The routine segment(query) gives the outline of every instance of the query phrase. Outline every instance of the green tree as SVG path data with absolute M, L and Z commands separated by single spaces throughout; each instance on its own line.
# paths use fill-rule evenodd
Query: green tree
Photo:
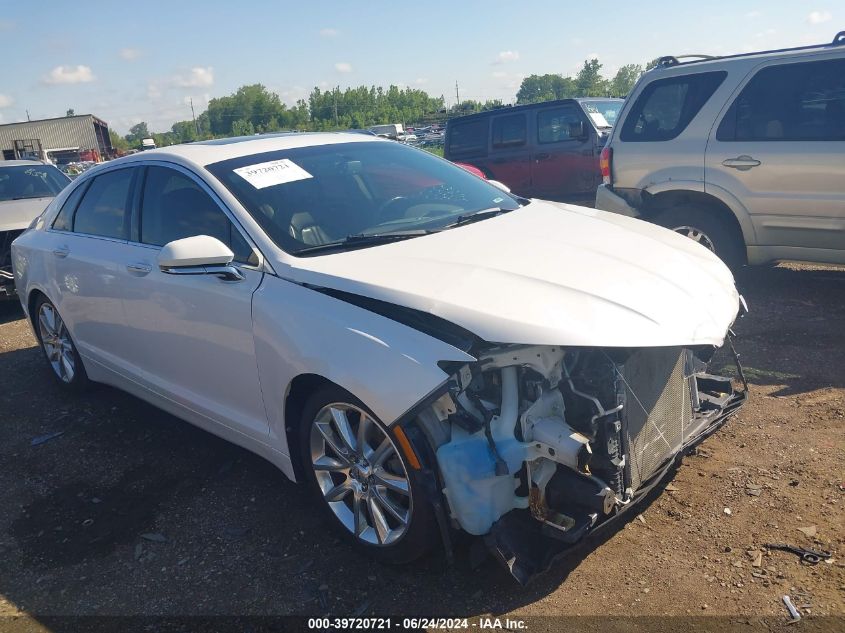
M 75 116 L 75 112 L 73 108 L 71 108 L 66 111 L 66 117 L 70 117 Z
M 125 137 L 128 143 L 136 145 L 140 145 L 142 139 L 150 137 L 150 133 L 146 122 L 140 122 L 134 125 L 129 129 L 129 133 Z
M 585 97 L 592 96 L 606 96 L 608 90 L 607 81 L 602 77 L 600 73 L 602 66 L 598 59 L 594 58 L 589 60 L 585 60 L 584 65 L 577 75 L 574 80 L 577 96 Z
M 638 64 L 628 64 L 620 67 L 613 79 L 610 81 L 609 88 L 610 95 L 616 97 L 624 97 L 630 92 L 643 72 L 642 66 Z
M 543 75 L 531 75 L 523 79 L 517 94 L 517 102 L 521 104 L 568 98 L 576 96 L 576 90 L 573 79 L 569 77 L 564 77 L 558 74 L 545 74 Z
M 109 129 L 109 136 L 112 147 L 118 152 L 122 153 L 127 151 L 130 147 L 130 146 L 126 139 L 122 137 L 111 129 Z
M 250 120 L 242 119 L 238 119 L 232 124 L 231 129 L 232 135 L 237 136 L 246 136 L 255 134 L 255 128 L 253 124 Z

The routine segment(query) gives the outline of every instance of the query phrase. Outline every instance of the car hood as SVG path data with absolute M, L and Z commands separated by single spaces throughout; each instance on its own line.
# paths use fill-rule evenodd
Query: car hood
M 512 212 L 439 233 L 360 250 L 297 259 L 281 274 L 297 282 L 349 292 L 427 312 L 462 326 L 488 342 L 580 346 L 631 347 L 688 345 L 721 345 L 739 309 L 739 297 L 730 271 L 716 256 L 703 247 L 669 230 L 623 216 L 571 205 L 535 201 Z
M 33 219 L 39 215 L 49 204 L 53 198 L 51 197 L 41 197 L 16 200 L 4 201 L 0 202 L 0 231 L 4 231 L 25 229 L 29 226 Z

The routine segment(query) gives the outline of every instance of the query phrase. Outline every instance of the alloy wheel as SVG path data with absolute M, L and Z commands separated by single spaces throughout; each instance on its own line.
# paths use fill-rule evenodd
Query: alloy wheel
M 331 510 L 344 527 L 358 539 L 370 545 L 381 546 L 391 545 L 403 536 L 408 529 L 413 508 L 410 483 L 407 471 L 394 443 L 386 431 L 363 410 L 351 404 L 333 403 L 322 408 L 312 422 L 310 436 L 311 463 L 320 489 Z
M 76 365 L 72 342 L 66 326 L 58 313 L 51 304 L 45 302 L 39 307 L 38 316 L 39 333 L 44 351 L 53 370 L 60 380 L 66 383 L 70 383 L 76 374 Z
M 674 231 L 702 245 L 712 252 L 716 254 L 716 248 L 711 238 L 702 230 L 691 226 L 680 226 L 673 228 Z

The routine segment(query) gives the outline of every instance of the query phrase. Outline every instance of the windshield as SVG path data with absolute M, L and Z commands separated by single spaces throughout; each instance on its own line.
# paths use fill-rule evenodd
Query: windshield
M 323 245 L 348 241 L 349 236 L 413 236 L 459 224 L 474 213 L 491 210 L 509 211 L 520 207 L 518 199 L 447 161 L 420 150 L 392 142 L 353 142 L 282 150 L 231 159 L 207 167 L 238 199 L 274 242 L 287 253 L 313 252 Z M 353 248 L 376 244 L 375 240 L 355 240 Z
M 0 202 L 21 199 L 45 197 L 55 197 L 71 180 L 52 165 L 18 165 L 16 166 L 0 166 Z
M 605 121 L 607 127 L 614 126 L 624 101 L 620 100 L 591 100 L 582 102 L 582 106 L 596 123 L 597 127 L 604 127 Z M 604 121 L 594 115 L 594 114 L 600 114 Z

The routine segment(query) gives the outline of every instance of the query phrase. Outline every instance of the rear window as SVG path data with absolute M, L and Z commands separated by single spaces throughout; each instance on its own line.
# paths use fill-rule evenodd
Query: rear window
M 726 77 L 727 72 L 719 71 L 659 79 L 648 84 L 639 95 L 626 118 L 621 131 L 620 139 L 625 142 L 655 142 L 671 140 L 681 134 Z
M 717 140 L 723 141 L 845 141 L 845 60 L 838 59 L 771 66 L 760 70 L 745 87 L 729 109 L 717 130 Z
M 68 177 L 63 174 L 56 168 L 50 165 L 18 165 L 14 166 L 0 166 L 0 202 L 24 199 L 56 196 L 70 181 Z
M 448 147 L 449 153 L 453 156 L 475 154 L 485 154 L 487 147 L 488 123 L 490 119 L 482 118 L 483 119 L 462 123 L 458 123 L 450 127 L 449 134 L 449 143 Z
M 521 146 L 525 144 L 527 133 L 527 126 L 525 114 L 516 114 L 497 118 L 493 120 L 492 129 L 492 145 L 494 149 L 508 148 Z

